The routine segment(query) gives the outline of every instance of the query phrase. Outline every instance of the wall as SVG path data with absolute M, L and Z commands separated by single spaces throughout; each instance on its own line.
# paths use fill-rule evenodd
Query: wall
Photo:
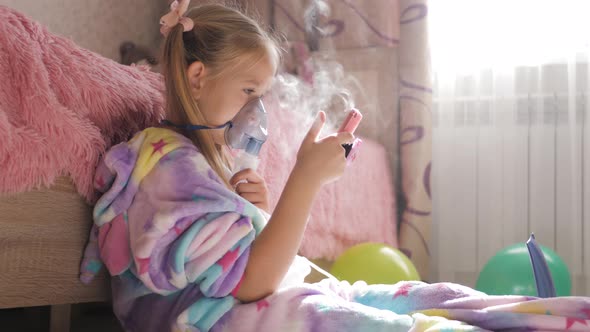
M 20 11 L 31 17 L 47 27 L 52 32 L 70 38 L 79 45 L 109 58 L 119 61 L 119 46 L 122 41 L 130 40 L 138 44 L 156 47 L 160 41 L 159 26 L 159 19 L 166 9 L 166 1 L 118 0 L 87 0 L 83 1 L 69 0 L 0 0 L 0 4 Z

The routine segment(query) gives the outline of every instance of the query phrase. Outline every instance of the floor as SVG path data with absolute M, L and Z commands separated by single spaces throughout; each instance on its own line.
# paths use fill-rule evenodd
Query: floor
M 120 327 L 116 318 L 113 314 L 110 305 L 98 303 L 92 303 L 90 304 L 80 304 L 72 306 L 71 332 L 123 332 L 123 329 Z M 2 326 L 2 331 L 19 332 L 45 332 L 49 331 L 49 307 L 33 307 L 29 308 L 5 309 L 0 310 L 0 326 Z

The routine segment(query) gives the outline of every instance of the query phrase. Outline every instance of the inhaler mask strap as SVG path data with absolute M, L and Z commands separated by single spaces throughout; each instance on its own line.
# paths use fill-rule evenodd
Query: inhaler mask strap
M 206 130 L 226 128 L 224 136 L 227 144 L 230 148 L 244 150 L 252 155 L 257 156 L 263 143 L 267 140 L 268 136 L 267 125 L 267 113 L 261 98 L 256 98 L 247 102 L 240 110 L 232 120 L 222 125 L 214 127 L 210 127 L 202 125 L 183 125 L 175 124 L 167 120 L 162 120 L 162 124 L 190 131 L 195 130 Z

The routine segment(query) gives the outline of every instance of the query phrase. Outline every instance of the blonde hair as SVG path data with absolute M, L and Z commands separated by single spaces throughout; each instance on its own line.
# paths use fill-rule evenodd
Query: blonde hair
M 205 119 L 192 95 L 187 74 L 188 65 L 196 61 L 201 61 L 208 70 L 211 79 L 217 78 L 248 62 L 252 65 L 265 56 L 270 56 L 277 69 L 280 58 L 280 54 L 277 42 L 253 20 L 237 10 L 220 5 L 210 4 L 192 8 L 185 15 L 194 21 L 194 29 L 183 33 L 183 25 L 177 24 L 169 33 L 164 44 L 162 59 L 162 66 L 165 79 L 167 102 L 167 117 L 172 123 L 206 125 Z M 208 161 L 212 168 L 230 189 L 229 180 L 225 176 L 223 170 L 224 165 L 229 167 L 229 159 L 223 149 L 217 148 L 209 131 L 205 130 L 184 132 L 185 136 L 189 137 Z

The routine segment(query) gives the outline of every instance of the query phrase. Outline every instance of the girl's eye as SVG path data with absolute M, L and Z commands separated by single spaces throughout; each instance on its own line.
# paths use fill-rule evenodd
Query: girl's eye
M 248 95 L 250 95 L 254 93 L 256 91 L 253 89 L 246 89 L 242 90 Z

